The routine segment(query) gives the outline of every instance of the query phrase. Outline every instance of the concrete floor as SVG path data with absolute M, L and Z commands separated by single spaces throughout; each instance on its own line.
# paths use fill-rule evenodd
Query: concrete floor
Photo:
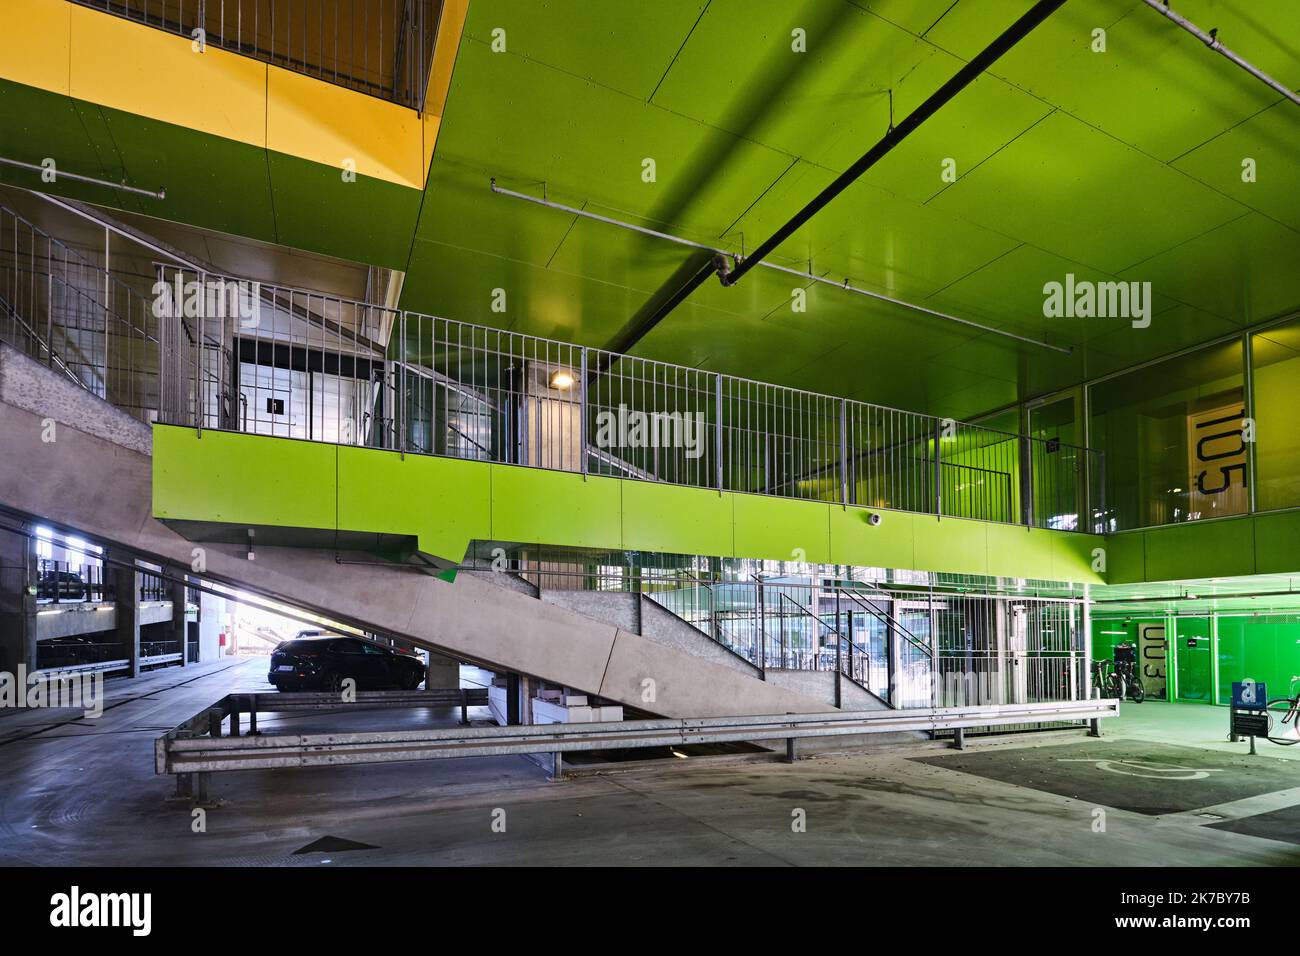
M 170 799 L 172 780 L 153 775 L 153 741 L 159 734 L 228 692 L 263 688 L 265 660 L 215 662 L 109 682 L 105 715 L 94 721 L 55 711 L 0 711 L 0 864 L 7 865 L 633 865 L 1300 865 L 1300 751 L 1262 743 L 1255 759 L 1223 740 L 1227 717 L 1224 709 L 1152 703 L 1125 706 L 1123 715 L 1106 723 L 1102 742 L 1071 733 L 980 740 L 962 754 L 930 744 L 857 753 L 825 754 L 790 765 L 751 757 L 672 760 L 583 774 L 556 784 L 525 757 L 479 758 L 377 766 L 213 775 L 213 793 L 223 804 L 206 812 L 207 832 L 193 833 L 190 805 Z M 374 711 L 349 715 L 347 728 L 452 721 L 456 713 Z M 319 715 L 262 716 L 260 729 L 323 727 L 330 720 Z M 1052 771 L 1056 759 L 1068 761 L 1069 775 Z M 1241 774 L 1240 792 L 1224 780 Z M 324 849 L 304 850 L 324 838 Z

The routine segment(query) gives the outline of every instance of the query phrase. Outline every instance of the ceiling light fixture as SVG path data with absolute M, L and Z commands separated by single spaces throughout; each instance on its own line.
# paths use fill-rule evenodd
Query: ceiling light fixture
M 557 369 L 550 374 L 549 381 L 549 387 L 559 390 L 567 390 L 571 388 L 574 382 L 574 378 L 571 372 L 565 369 Z

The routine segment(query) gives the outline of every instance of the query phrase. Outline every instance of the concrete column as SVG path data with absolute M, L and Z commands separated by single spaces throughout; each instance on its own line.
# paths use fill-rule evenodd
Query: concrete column
M 181 666 L 188 664 L 186 621 L 186 586 L 178 581 L 168 584 L 168 591 L 172 606 L 172 616 L 168 631 L 169 639 L 179 642 L 181 654 Z
M 34 541 L 26 536 L 0 531 L 0 669 L 15 674 L 19 663 L 23 664 L 30 670 L 36 667 L 37 660 L 36 643 L 37 635 L 36 622 L 37 600 L 35 592 L 38 578 L 38 567 Z
M 459 687 L 459 664 L 458 660 L 429 652 L 425 686 L 426 690 L 439 689 L 455 689 Z
M 506 696 L 507 706 L 507 725 L 517 725 L 521 723 L 521 710 L 523 683 L 518 673 L 508 673 L 507 678 L 507 692 Z
M 140 586 L 139 575 L 133 565 L 109 564 L 106 560 L 105 565 L 106 576 L 110 574 L 116 602 L 116 628 L 113 633 L 115 641 L 123 646 L 123 653 L 129 661 L 129 676 L 138 677 L 140 672 L 140 647 L 139 598 Z

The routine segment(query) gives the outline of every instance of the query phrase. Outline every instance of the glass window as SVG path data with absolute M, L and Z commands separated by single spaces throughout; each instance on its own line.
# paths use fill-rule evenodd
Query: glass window
M 1244 438 L 1243 354 L 1240 341 L 1231 341 L 1151 365 L 1089 386 L 1093 446 L 1105 452 L 1105 530 L 1110 531 L 1246 513 L 1247 507 L 1246 445 Z
M 1079 516 L 1083 508 L 1079 471 L 1082 466 L 1076 446 L 1081 445 L 1076 419 L 1076 397 L 1072 394 L 1058 399 L 1028 407 L 1029 436 L 1038 440 L 1029 444 L 1034 482 L 1034 518 L 1036 526 L 1062 530 L 1079 530 Z
M 1251 339 L 1256 431 L 1256 506 L 1260 511 L 1300 505 L 1300 432 L 1294 425 L 1295 410 L 1300 407 L 1300 320 L 1254 334 Z

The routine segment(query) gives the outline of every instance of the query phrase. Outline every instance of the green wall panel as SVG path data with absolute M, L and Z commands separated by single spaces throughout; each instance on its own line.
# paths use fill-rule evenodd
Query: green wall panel
M 1035 531 L 884 510 L 880 526 L 868 524 L 872 509 L 691 488 L 449 458 L 433 457 L 244 434 L 154 426 L 154 515 L 160 518 L 245 525 L 308 528 L 416 536 L 424 552 L 455 563 L 463 559 L 469 541 L 484 540 L 581 548 L 620 549 L 902 568 L 974 574 L 995 573 L 1028 578 L 1098 581 L 1082 559 L 1100 539 L 1063 532 Z
M 264 161 L 269 168 L 278 243 L 403 271 L 407 266 L 423 193 L 418 190 L 360 175 L 350 182 L 343 181 L 342 169 L 267 150 Z
M 915 526 L 918 521 L 934 522 L 933 518 L 898 512 L 831 506 L 829 515 L 831 562 L 844 565 L 910 568 L 915 566 Z M 868 517 L 876 512 L 882 516 L 881 524 L 876 526 L 869 525 Z
M 641 550 L 675 553 L 726 556 L 733 555 L 733 497 L 710 490 L 667 486 L 644 482 L 627 481 L 622 483 L 622 529 L 624 542 L 636 542 L 625 546 Z
M 336 528 L 337 446 L 289 439 L 274 439 L 217 431 L 204 431 L 201 436 L 191 429 L 155 426 L 153 433 L 153 515 L 158 518 L 300 528 L 331 529 Z
M 1109 583 L 1123 583 L 1145 581 L 1145 538 L 1142 532 L 1105 536 L 1104 543 L 1106 554 L 1106 563 L 1107 579 Z
M 458 459 L 413 455 L 394 458 L 391 452 L 342 446 L 338 450 L 338 530 L 408 535 L 418 535 L 421 551 L 456 561 L 462 561 L 471 539 L 480 535 L 491 525 L 491 473 L 482 464 Z
M 1252 520 L 1254 531 L 1255 573 L 1291 573 L 1300 569 L 1300 511 L 1289 511 L 1255 516 Z
M 738 556 L 748 556 L 774 560 L 827 563 L 831 560 L 829 512 L 832 506 L 822 502 L 795 501 L 756 495 L 738 494 L 733 496 L 735 551 Z
M 978 522 L 952 518 L 938 520 L 927 518 L 915 523 L 915 559 L 917 566 L 955 573 L 963 573 L 963 569 L 972 569 L 972 573 L 985 574 L 988 567 L 988 527 Z M 1043 569 L 1045 577 L 1050 577 L 1050 558 Z
M 492 477 L 492 506 L 490 534 L 477 536 L 503 541 L 598 548 L 620 548 L 624 546 L 621 530 L 621 481 L 611 478 L 587 477 L 574 473 L 495 464 L 479 466 L 491 468 Z
M 1300 618 L 1295 615 L 1272 615 L 1262 617 L 1226 616 L 1219 618 L 1219 681 L 1220 699 L 1226 701 L 1230 698 L 1232 682 L 1248 678 L 1266 683 L 1271 699 L 1291 695 L 1293 683 L 1300 679 Z
M 161 200 L 67 180 L 44 185 L 33 172 L 0 167 L 0 182 L 241 236 L 398 269 L 406 269 L 424 192 L 359 174 L 354 182 L 344 183 L 341 169 L 0 79 L 0 139 L 5 157 L 38 164 L 47 156 L 55 159 L 59 169 L 167 193 Z
M 1175 525 L 1106 537 L 1108 583 L 1114 584 L 1260 574 L 1293 573 L 1300 569 L 1300 509 Z
M 1054 536 L 1044 531 L 1012 525 L 989 525 L 986 530 L 987 546 L 987 565 L 989 574 L 1021 578 L 1026 567 L 1045 565 L 1054 569 L 1058 556 L 1053 546 Z
M 1253 527 L 1250 518 L 1240 520 L 1221 520 L 1186 524 L 1144 532 L 1145 550 L 1145 575 L 1148 580 L 1168 580 L 1253 573 L 1255 560 Z

